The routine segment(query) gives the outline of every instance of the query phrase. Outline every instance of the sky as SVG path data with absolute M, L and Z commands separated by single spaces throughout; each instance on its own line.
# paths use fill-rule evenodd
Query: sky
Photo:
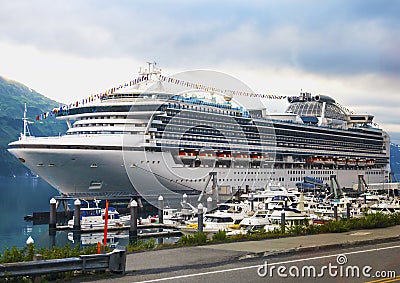
M 207 69 L 226 73 L 243 81 L 254 91 L 260 93 L 296 96 L 301 90 L 317 94 L 325 94 L 334 97 L 336 101 L 357 113 L 367 113 L 375 115 L 375 121 L 390 134 L 393 142 L 400 144 L 400 1 L 340 0 L 314 1 L 299 0 L 261 1 L 187 1 L 183 0 L 157 1 L 138 1 L 130 0 L 102 1 L 16 0 L 10 1 L 0 0 L 0 75 L 20 82 L 48 97 L 63 103 L 69 103 L 134 79 L 140 66 L 145 66 L 147 61 L 156 61 L 165 76 L 191 69 Z M 286 101 L 263 101 L 270 112 L 283 112 L 287 105 Z

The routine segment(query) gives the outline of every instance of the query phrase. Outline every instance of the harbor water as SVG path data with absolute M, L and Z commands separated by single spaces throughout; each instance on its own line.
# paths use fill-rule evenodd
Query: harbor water
M 77 239 L 73 237 L 72 232 L 67 230 L 63 231 L 57 231 L 55 236 L 49 236 L 48 224 L 38 225 L 33 225 L 33 221 L 24 221 L 25 215 L 31 215 L 35 212 L 48 211 L 50 207 L 49 202 L 51 198 L 59 194 L 56 190 L 40 178 L 24 177 L 0 177 L 0 214 L 2 219 L 0 222 L 0 254 L 7 248 L 11 248 L 14 246 L 20 249 L 26 245 L 26 241 L 30 236 L 34 239 L 36 247 L 40 248 L 49 247 L 49 249 L 52 245 L 61 246 L 68 244 L 73 246 L 77 243 Z M 117 233 L 110 232 L 108 242 L 112 244 L 127 245 L 129 240 L 128 231 L 120 231 Z M 101 240 L 102 243 L 103 233 L 95 234 L 81 234 L 80 245 L 87 245 L 94 244 Z M 178 238 L 161 239 L 165 242 L 175 242 Z M 58 209 L 62 212 L 62 207 Z
M 3 251 L 6 247 L 10 248 L 13 246 L 20 247 L 24 246 L 29 235 L 34 239 L 35 243 L 38 247 L 45 247 L 49 244 L 48 229 L 48 225 L 41 225 L 33 226 L 32 222 L 28 222 L 24 220 L 24 216 L 31 214 L 35 211 L 49 211 L 49 201 L 53 196 L 58 194 L 56 190 L 39 178 L 25 177 L 14 177 L 16 178 L 1 177 L 0 182 L 0 214 L 2 219 L 0 223 L 0 251 Z M 66 239 L 63 244 L 65 245 Z

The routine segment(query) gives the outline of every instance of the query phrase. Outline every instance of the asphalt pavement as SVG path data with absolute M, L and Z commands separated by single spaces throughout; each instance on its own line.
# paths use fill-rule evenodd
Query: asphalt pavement
M 118 275 L 113 275 L 107 279 L 103 278 L 99 279 L 91 278 L 84 280 L 88 282 L 133 282 L 138 281 L 134 278 L 138 276 L 154 274 L 155 275 L 165 272 L 181 272 L 187 270 L 227 265 L 233 262 L 244 261 L 247 259 L 262 258 L 270 258 L 278 256 L 296 254 L 333 249 L 345 251 L 350 248 L 363 245 L 393 242 L 393 245 L 400 241 L 400 225 L 381 229 L 357 230 L 341 233 L 335 233 L 290 237 L 252 241 L 235 242 L 189 247 L 178 247 L 140 252 L 127 254 L 126 267 L 126 273 L 124 276 Z

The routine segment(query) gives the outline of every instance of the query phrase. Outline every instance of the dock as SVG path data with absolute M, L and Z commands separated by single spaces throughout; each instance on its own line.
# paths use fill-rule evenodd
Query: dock
M 140 238 L 163 237 L 177 237 L 182 235 L 181 231 L 177 230 L 176 226 L 164 224 L 152 223 L 150 224 L 143 224 L 137 226 L 138 232 L 137 236 Z M 81 229 L 79 232 L 83 234 L 88 233 L 96 233 L 103 232 L 105 228 L 98 227 L 88 229 Z M 108 227 L 107 231 L 120 231 L 129 230 L 131 226 L 127 225 L 126 226 L 122 226 Z M 72 228 L 65 225 L 57 225 L 56 228 L 57 231 L 63 231 L 67 230 L 74 231 Z M 141 232 L 144 230 L 156 230 L 153 232 Z M 162 229 L 163 231 L 158 231 Z M 163 230 L 165 229 L 168 231 Z

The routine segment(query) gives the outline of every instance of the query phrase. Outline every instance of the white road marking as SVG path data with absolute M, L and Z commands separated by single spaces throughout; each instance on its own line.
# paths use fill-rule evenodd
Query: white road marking
M 260 264 L 257 265 L 235 268 L 213 271 L 184 275 L 169 277 L 150 280 L 143 281 L 139 281 L 136 283 L 142 283 L 159 282 L 187 278 L 201 276 L 214 274 L 230 272 L 243 270 L 255 268 L 259 268 Z M 315 257 L 298 259 L 273 263 L 268 263 L 269 266 L 275 265 L 279 265 L 304 261 L 307 261 L 332 257 L 336 257 L 340 255 L 347 255 L 363 253 L 391 249 L 400 248 L 400 245 L 396 245 L 398 246 L 384 247 L 358 251 L 328 255 Z
M 363 236 L 371 234 L 370 232 L 356 232 L 348 235 L 352 236 Z

